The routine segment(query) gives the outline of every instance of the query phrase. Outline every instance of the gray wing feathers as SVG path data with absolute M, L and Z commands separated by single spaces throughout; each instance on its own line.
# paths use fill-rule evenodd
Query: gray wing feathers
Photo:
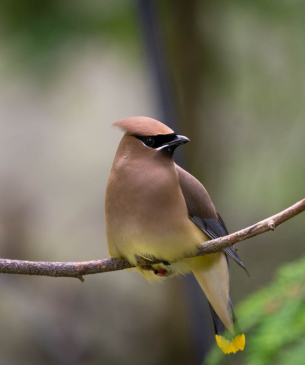
M 195 178 L 187 172 L 177 165 L 176 164 L 176 169 L 178 176 L 181 189 L 185 199 L 190 219 L 206 234 L 212 239 L 228 235 L 229 234 L 224 222 L 221 217 L 217 212 L 207 192 L 201 183 Z M 237 264 L 243 268 L 248 275 L 249 274 L 246 268 L 232 247 L 227 247 L 223 251 L 234 260 Z

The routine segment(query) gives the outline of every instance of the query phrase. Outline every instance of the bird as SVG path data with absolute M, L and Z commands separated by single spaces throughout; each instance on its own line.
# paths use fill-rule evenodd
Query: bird
M 216 342 L 225 354 L 236 352 L 245 348 L 245 335 L 241 330 L 235 315 L 229 293 L 229 258 L 233 258 L 247 273 L 247 270 L 232 247 L 227 248 L 220 252 L 189 258 L 196 255 L 199 246 L 204 242 L 228 234 L 224 221 L 217 212 L 208 193 L 202 184 L 193 176 L 176 164 L 173 157 L 176 148 L 190 141 L 187 137 L 175 133 L 171 128 L 152 118 L 138 116 L 120 120 L 112 124 L 125 132 L 117 149 L 106 188 L 105 205 L 105 221 L 109 256 L 115 258 L 124 258 L 150 282 L 163 280 L 171 276 L 193 273 L 208 300 L 214 325 Z

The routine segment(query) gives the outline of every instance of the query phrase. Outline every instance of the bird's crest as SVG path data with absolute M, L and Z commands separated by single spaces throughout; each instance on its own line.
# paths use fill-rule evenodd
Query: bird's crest
M 144 136 L 151 136 L 161 134 L 168 134 L 173 133 L 173 130 L 168 127 L 164 124 L 154 119 L 141 116 L 136 117 L 132 117 L 120 120 L 114 123 L 113 122 L 113 126 L 118 127 L 122 130 L 131 135 Z

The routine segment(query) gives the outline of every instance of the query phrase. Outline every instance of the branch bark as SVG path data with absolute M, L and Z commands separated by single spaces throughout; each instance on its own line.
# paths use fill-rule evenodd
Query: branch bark
M 73 277 L 84 281 L 83 276 L 87 275 L 120 270 L 127 269 L 134 267 L 129 262 L 124 259 L 110 258 L 112 259 L 106 259 L 81 262 L 37 262 L 14 260 L 4 259 L 0 259 L 0 273 L 13 274 L 34 275 L 56 277 Z M 219 252 L 225 248 L 270 230 L 274 231 L 276 227 L 299 214 L 305 210 L 305 198 L 285 210 L 271 217 L 257 223 L 251 226 L 226 236 L 222 237 L 202 243 L 198 249 L 198 253 L 192 257 Z

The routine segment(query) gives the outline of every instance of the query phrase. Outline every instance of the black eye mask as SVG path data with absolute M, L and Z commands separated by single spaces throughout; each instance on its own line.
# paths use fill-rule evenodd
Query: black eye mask
M 152 136 L 139 136 L 135 135 L 136 138 L 142 141 L 143 144 L 148 147 L 155 149 L 161 149 L 168 146 L 169 146 L 176 142 L 177 136 L 174 132 L 170 134 L 165 134 L 167 135 L 160 134 Z

